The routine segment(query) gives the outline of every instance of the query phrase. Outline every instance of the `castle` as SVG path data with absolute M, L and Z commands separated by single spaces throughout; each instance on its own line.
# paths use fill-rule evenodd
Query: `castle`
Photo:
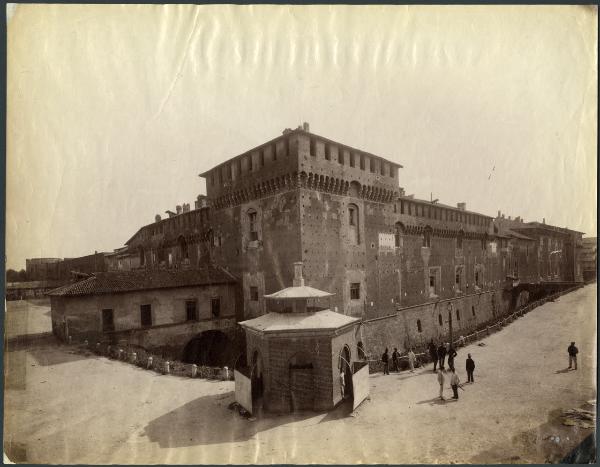
M 132 340 L 143 346 L 161 348 L 180 360 L 193 361 L 200 352 L 207 363 L 220 363 L 218 356 L 238 342 L 237 322 L 261 316 L 267 312 L 264 296 L 286 287 L 293 279 L 292 263 L 302 262 L 306 284 L 331 293 L 330 309 L 360 320 L 358 343 L 351 359 L 380 354 L 384 347 L 420 347 L 433 340 L 466 333 L 524 304 L 534 295 L 582 281 L 579 258 L 583 233 L 538 222 L 491 216 L 467 210 L 466 202 L 451 206 L 407 196 L 399 183 L 400 164 L 309 132 L 308 123 L 224 162 L 200 175 L 206 179 L 207 195 L 198 196 L 193 210 L 187 203 L 139 229 L 122 248 L 107 256 L 109 271 L 89 278 L 87 289 L 72 283 L 51 293 L 53 325 L 59 337 L 86 335 Z M 88 300 L 86 319 L 69 304 L 69 300 Z M 120 286 L 111 291 L 111 274 L 119 279 Z M 190 275 L 194 270 L 205 271 L 194 279 Z M 204 332 L 211 332 L 211 338 L 201 338 Z

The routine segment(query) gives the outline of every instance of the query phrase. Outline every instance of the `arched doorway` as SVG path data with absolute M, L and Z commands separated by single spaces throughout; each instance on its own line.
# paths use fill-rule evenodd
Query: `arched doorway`
M 352 377 L 351 356 L 350 349 L 346 344 L 340 352 L 338 363 L 338 369 L 340 374 L 344 373 L 344 382 L 343 395 L 344 399 L 350 398 L 353 396 L 352 383 Z M 340 382 L 341 384 L 341 377 Z
M 229 360 L 229 355 L 231 348 L 229 340 L 223 332 L 214 330 L 204 332 L 190 340 L 184 349 L 183 356 L 184 363 L 193 363 L 198 365 L 213 366 L 224 366 Z

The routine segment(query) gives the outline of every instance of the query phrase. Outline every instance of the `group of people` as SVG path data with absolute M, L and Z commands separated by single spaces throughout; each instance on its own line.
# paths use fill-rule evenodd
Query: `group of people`
M 396 347 L 391 356 L 391 369 L 396 372 L 400 371 L 399 362 L 401 356 Z M 384 365 L 384 375 L 390 375 L 390 361 L 389 350 L 390 349 L 386 348 L 383 354 L 381 359 Z M 417 362 L 416 356 L 412 349 L 413 348 L 409 348 L 407 355 L 410 371 L 413 372 Z
M 433 371 L 435 372 L 438 365 L 440 369 L 444 370 L 445 366 L 446 356 L 447 358 L 448 366 L 451 371 L 454 370 L 454 360 L 457 355 L 457 353 L 453 346 L 449 343 L 440 343 L 439 346 L 436 346 L 432 339 L 428 345 L 429 353 L 434 365 Z
M 445 400 L 443 394 L 445 379 L 445 368 L 446 356 L 449 369 L 451 373 L 450 380 L 450 385 L 453 391 L 453 399 L 458 399 L 458 389 L 462 387 L 460 383 L 460 379 L 456 373 L 454 362 L 457 353 L 453 346 L 449 343 L 441 343 L 437 346 L 432 339 L 428 345 L 428 349 L 433 365 L 433 371 L 437 373 L 437 378 L 440 388 L 439 396 L 441 400 Z M 465 363 L 465 367 L 467 375 L 468 383 L 474 383 L 474 377 L 475 363 L 470 353 L 469 353 Z M 569 369 L 573 368 L 577 371 L 577 358 L 578 350 L 573 341 L 568 348 L 569 360 Z M 382 355 L 382 361 L 384 364 L 384 375 L 390 375 L 390 359 L 388 347 Z M 391 357 L 392 371 L 398 372 L 400 355 L 395 347 Z M 407 355 L 411 373 L 414 372 L 416 361 L 416 356 L 410 347 Z
M 462 388 L 460 383 L 460 379 L 456 373 L 454 362 L 457 353 L 453 346 L 449 343 L 445 344 L 441 343 L 437 347 L 432 339 L 428 345 L 428 349 L 434 366 L 433 371 L 437 373 L 437 378 L 440 388 L 439 398 L 444 401 L 443 391 L 445 380 L 445 364 L 446 356 L 449 369 L 451 373 L 450 380 L 450 385 L 453 391 L 453 399 L 458 399 L 458 388 Z M 470 353 L 469 353 L 465 363 L 468 381 L 470 383 L 474 383 L 474 377 L 475 363 Z

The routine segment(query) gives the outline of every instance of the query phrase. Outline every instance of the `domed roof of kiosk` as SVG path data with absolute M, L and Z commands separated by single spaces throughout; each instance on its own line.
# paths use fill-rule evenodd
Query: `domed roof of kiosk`
M 302 299 L 319 298 L 328 297 L 334 295 L 334 294 L 327 292 L 308 286 L 301 285 L 303 286 L 294 286 L 286 288 L 269 295 L 265 295 L 265 298 L 274 299 Z

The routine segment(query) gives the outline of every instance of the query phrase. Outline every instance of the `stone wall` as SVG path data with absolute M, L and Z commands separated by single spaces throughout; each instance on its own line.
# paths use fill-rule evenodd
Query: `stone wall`
M 220 330 L 228 332 L 236 328 L 235 289 L 234 285 L 215 285 L 202 287 L 190 287 L 78 297 L 51 297 L 51 316 L 54 333 L 62 340 L 67 340 L 69 335 L 74 340 L 82 341 L 86 338 L 110 341 L 120 341 L 125 340 L 149 349 L 161 350 L 181 359 L 181 352 L 189 340 L 206 330 Z M 112 309 L 114 318 L 114 332 L 102 332 L 102 309 Z M 152 308 L 152 327 L 142 328 L 140 305 L 150 304 Z M 185 300 L 196 300 L 198 317 L 198 321 L 187 321 Z M 219 319 L 214 319 L 211 310 L 211 298 L 219 297 L 221 302 Z

